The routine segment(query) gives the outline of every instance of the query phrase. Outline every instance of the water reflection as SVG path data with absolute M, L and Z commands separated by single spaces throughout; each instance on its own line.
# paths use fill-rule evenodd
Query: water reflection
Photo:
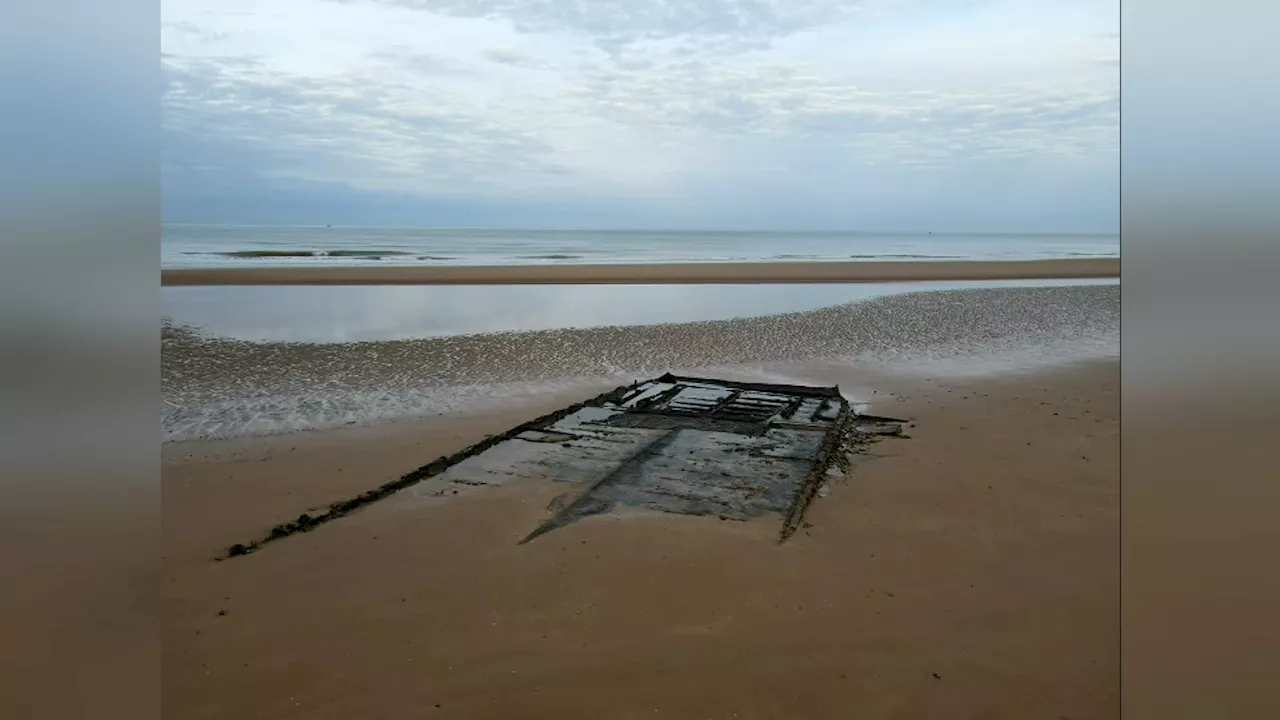
M 175 322 L 195 326 L 215 335 L 244 340 L 327 342 L 391 340 L 509 331 L 706 321 L 802 311 L 906 292 L 960 288 L 1116 284 L 1116 280 L 922 282 L 882 284 L 746 285 L 576 285 L 276 287 L 162 287 L 162 313 Z

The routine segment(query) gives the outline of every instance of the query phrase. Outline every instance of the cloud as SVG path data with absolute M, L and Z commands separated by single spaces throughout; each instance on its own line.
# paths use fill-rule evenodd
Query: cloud
M 408 8 L 442 15 L 471 18 L 501 17 L 510 21 L 522 32 L 574 31 L 605 39 L 624 42 L 641 39 L 657 39 L 688 36 L 717 36 L 774 37 L 840 21 L 851 16 L 864 3 L 860 0 L 629 0 L 623 2 L 584 2 L 580 0 L 382 0 L 381 4 Z
M 542 62 L 533 57 L 508 48 L 491 48 L 484 51 L 484 57 L 492 62 L 515 67 L 538 68 L 545 67 Z
M 379 59 L 417 75 L 435 76 L 448 75 L 461 75 L 470 74 L 466 67 L 447 57 L 421 52 L 416 52 L 411 48 L 404 46 L 397 46 L 385 50 L 381 50 L 370 53 L 370 58 Z
M 206 61 L 199 63 L 165 63 L 167 86 L 165 111 L 166 165 L 176 172 L 185 167 L 194 174 L 233 163 L 265 177 L 339 181 L 367 190 L 403 191 L 409 189 L 438 194 L 454 194 L 493 185 L 486 180 L 507 171 L 535 176 L 548 169 L 536 161 L 543 149 L 535 137 L 472 118 L 445 100 L 406 105 L 395 87 L 362 82 L 359 78 L 321 79 L 258 74 L 252 61 Z M 217 153 L 201 152 L 216 147 Z
M 302 212 L 308 192 L 335 208 L 398 207 L 402 216 L 472 213 L 487 207 L 490 220 L 517 224 L 539 218 L 611 218 L 682 224 L 910 224 L 932 214 L 953 224 L 1029 222 L 1037 218 L 1101 227 L 1117 222 L 1104 195 L 1116 176 L 1119 133 L 1118 23 L 1113 2 L 1038 0 L 961 3 L 944 11 L 922 0 L 850 2 L 746 0 L 614 3 L 431 0 L 388 2 L 192 0 L 167 5 L 163 44 L 166 207 L 219 207 L 232 217 L 250 187 Z
M 229 35 L 223 32 L 214 31 L 202 28 L 195 24 L 190 22 L 172 22 L 162 24 L 163 29 L 174 33 L 183 34 L 192 37 L 201 42 L 208 44 L 215 43 L 227 39 Z

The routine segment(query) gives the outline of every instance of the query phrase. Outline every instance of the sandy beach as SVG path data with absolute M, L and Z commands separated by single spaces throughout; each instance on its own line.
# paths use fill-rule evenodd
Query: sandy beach
M 163 286 L 228 285 L 445 285 L 524 284 L 815 283 L 1027 279 L 1120 277 L 1120 258 L 1093 258 L 1019 261 L 801 262 L 625 264 L 567 264 L 478 266 L 274 267 L 164 269 L 160 279 Z
M 163 453 L 165 548 L 165 713 L 176 717 L 745 718 L 1110 718 L 1119 714 L 1119 364 L 1114 356 L 964 376 L 946 359 L 1028 342 L 1040 354 L 1108 332 L 1119 317 L 1117 287 L 919 293 L 820 311 L 738 321 L 485 335 L 417 341 L 331 344 L 231 342 L 168 330 L 165 398 L 182 406 L 214 408 L 202 432 L 266 417 L 276 401 L 293 418 L 310 403 L 350 408 L 362 394 L 400 398 L 395 383 L 426 368 L 441 388 L 537 381 L 538 392 L 415 415 L 390 423 L 268 436 L 167 443 Z M 738 363 L 795 382 L 838 385 L 872 411 L 909 419 L 908 439 L 883 439 L 809 508 L 804 529 L 780 546 L 776 518 L 742 522 L 654 513 L 596 516 L 519 546 L 558 490 L 545 483 L 517 484 L 432 506 L 391 497 L 315 530 L 281 540 L 250 556 L 216 560 L 226 548 L 300 514 L 367 490 L 437 458 L 616 384 L 609 367 L 642 377 L 662 363 L 691 367 Z M 253 389 L 271 399 L 237 404 L 228 399 Z
M 721 717 L 774 718 L 885 717 L 1118 717 L 1118 363 L 1102 361 L 1016 379 L 929 383 L 896 389 L 893 413 L 912 419 L 911 439 L 884 441 L 809 511 L 807 527 L 785 545 L 777 545 L 775 524 L 656 515 L 588 520 L 521 547 L 515 542 L 551 499 L 548 487 L 513 488 L 433 508 L 388 502 L 241 559 L 212 560 L 225 546 L 315 506 L 353 494 L 558 405 L 563 397 L 514 410 L 398 427 L 168 446 L 164 465 L 166 554 L 164 713 L 186 718 L 295 717 Z

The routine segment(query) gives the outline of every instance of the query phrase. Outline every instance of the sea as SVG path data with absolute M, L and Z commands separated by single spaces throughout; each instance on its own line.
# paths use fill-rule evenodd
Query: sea
M 161 263 L 163 268 L 274 266 L 425 265 L 492 265 L 804 261 L 1015 260 L 1062 258 L 1119 257 L 1119 234 L 1040 234 L 705 231 L 496 229 L 164 224 L 162 228 Z

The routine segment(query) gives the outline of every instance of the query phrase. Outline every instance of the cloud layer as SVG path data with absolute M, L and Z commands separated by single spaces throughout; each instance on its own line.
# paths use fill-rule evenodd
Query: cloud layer
M 1049 0 L 942 2 L 929 1 L 737 0 L 592 2 L 588 0 L 390 0 L 383 2 L 316 0 L 167 0 L 163 7 L 165 196 L 168 219 L 233 222 L 370 222 L 439 224 L 1001 230 L 1113 230 L 1118 223 L 1119 70 L 1118 6 L 1113 2 Z

